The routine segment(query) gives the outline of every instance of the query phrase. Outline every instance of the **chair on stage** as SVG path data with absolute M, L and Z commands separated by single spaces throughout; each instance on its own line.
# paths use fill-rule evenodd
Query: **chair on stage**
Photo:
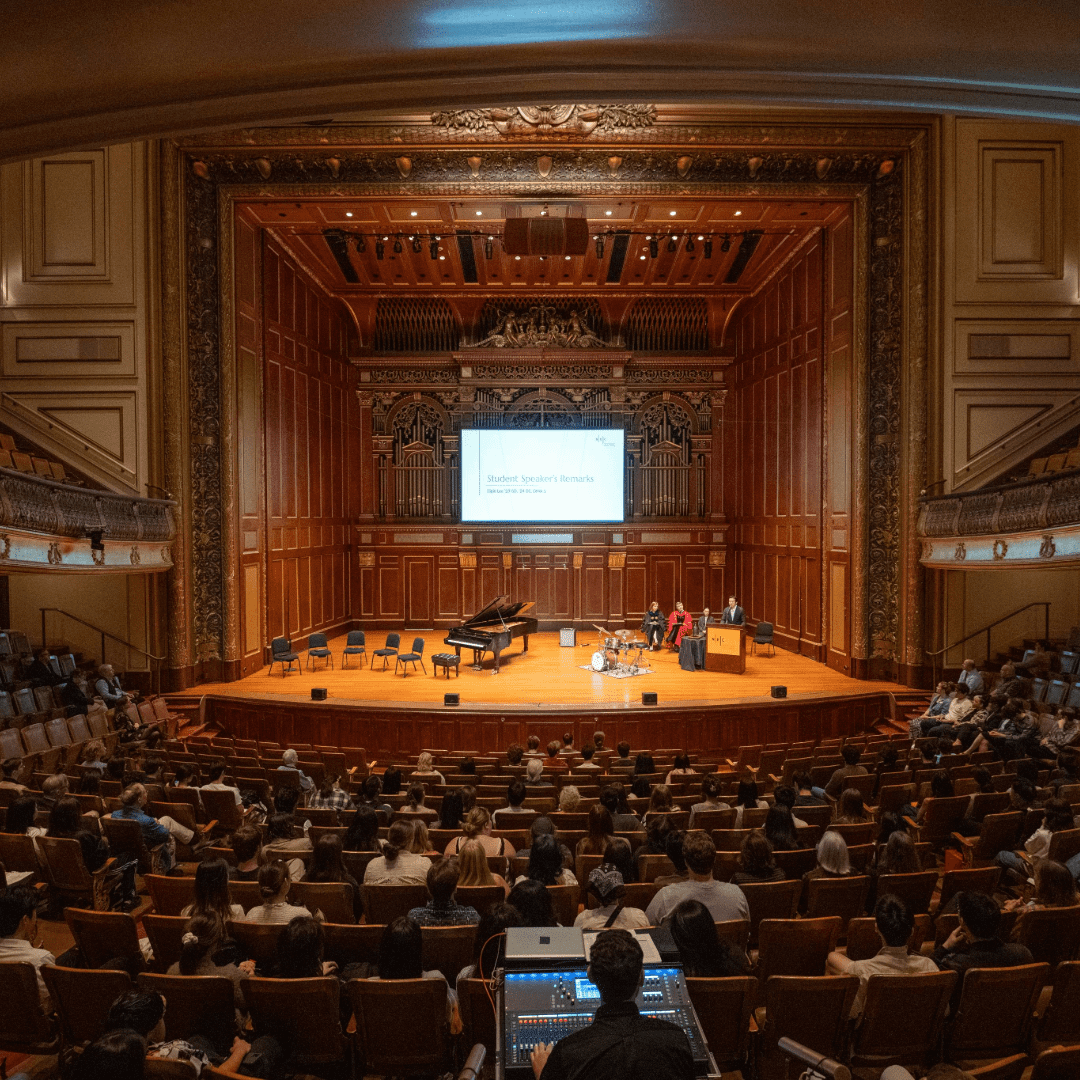
M 400 643 L 400 635 L 397 633 L 388 633 L 386 639 L 385 646 L 381 649 L 374 650 L 372 654 L 372 663 L 375 656 L 383 657 L 383 666 L 382 671 L 386 669 L 388 659 L 391 655 L 397 657 Z
M 773 637 L 774 633 L 774 627 L 772 623 L 764 622 L 758 622 L 755 635 L 751 643 L 751 648 L 752 654 L 756 653 L 756 645 L 769 646 L 772 655 L 776 654 Z
M 282 667 L 283 678 L 291 667 L 292 663 L 296 661 L 299 671 L 299 655 L 292 650 L 291 640 L 286 637 L 281 637 L 271 640 L 271 654 L 270 673 L 275 663 L 280 663 Z
M 355 655 L 361 656 L 361 667 L 363 657 L 366 653 L 366 640 L 364 631 L 350 631 L 347 636 L 347 640 L 343 653 L 343 669 L 348 666 L 348 657 Z
M 395 675 L 399 662 L 402 666 L 403 670 L 403 679 L 407 674 L 407 664 L 412 663 L 415 667 L 418 662 L 422 669 L 426 672 L 422 657 L 425 645 L 425 639 L 418 637 L 414 639 L 412 646 L 412 651 L 408 653 L 402 653 L 397 656 L 395 663 Z
M 307 663 L 309 669 L 314 669 L 314 658 L 323 658 L 332 669 L 334 666 L 333 655 L 328 645 L 327 635 L 320 633 L 315 633 L 308 636 Z

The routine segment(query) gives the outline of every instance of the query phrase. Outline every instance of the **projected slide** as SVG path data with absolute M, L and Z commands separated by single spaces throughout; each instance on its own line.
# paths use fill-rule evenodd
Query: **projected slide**
M 504 430 L 468 429 L 461 431 L 461 517 L 464 522 L 619 522 L 623 520 L 624 433 L 621 429 L 508 431 Z

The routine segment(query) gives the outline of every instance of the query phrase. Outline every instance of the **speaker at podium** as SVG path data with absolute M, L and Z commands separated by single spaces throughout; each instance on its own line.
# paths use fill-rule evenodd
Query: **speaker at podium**
M 745 670 L 745 642 L 746 634 L 744 626 L 740 625 L 721 624 L 707 627 L 706 634 L 706 647 L 705 666 L 706 670 L 738 674 L 743 674 Z

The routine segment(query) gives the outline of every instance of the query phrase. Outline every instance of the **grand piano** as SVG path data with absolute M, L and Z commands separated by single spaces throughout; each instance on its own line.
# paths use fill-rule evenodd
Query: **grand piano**
M 499 672 L 501 651 L 509 646 L 512 639 L 523 637 L 523 652 L 528 652 L 528 635 L 538 631 L 538 620 L 521 614 L 533 607 L 534 602 L 508 603 L 510 596 L 498 596 L 475 615 L 460 626 L 452 628 L 444 640 L 444 644 L 453 645 L 459 657 L 463 647 L 472 649 L 474 656 L 473 668 L 481 671 L 484 652 L 491 650 L 494 660 L 493 675 Z

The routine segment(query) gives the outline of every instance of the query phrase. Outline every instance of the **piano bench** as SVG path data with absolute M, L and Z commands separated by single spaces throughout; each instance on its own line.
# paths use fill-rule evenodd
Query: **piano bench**
M 459 677 L 459 672 L 460 656 L 456 654 L 434 654 L 431 658 L 435 675 L 437 678 L 437 669 L 441 666 L 445 671 L 445 677 L 449 679 L 449 672 L 452 667 L 455 671 L 456 677 Z

